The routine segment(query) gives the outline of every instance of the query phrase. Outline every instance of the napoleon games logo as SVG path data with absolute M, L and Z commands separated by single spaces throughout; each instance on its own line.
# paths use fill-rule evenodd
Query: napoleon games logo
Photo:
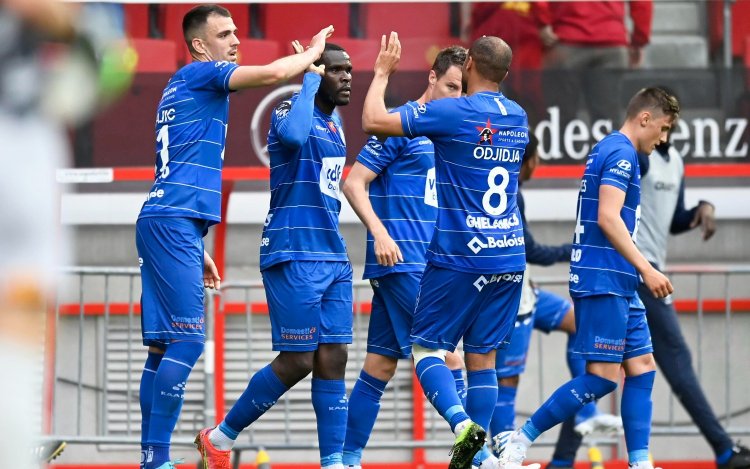
M 489 118 L 488 118 L 485 126 L 476 126 L 476 128 L 479 132 L 480 139 L 478 143 L 480 145 L 486 144 L 493 145 L 492 136 L 499 131 L 495 129 L 492 129 L 492 125 Z

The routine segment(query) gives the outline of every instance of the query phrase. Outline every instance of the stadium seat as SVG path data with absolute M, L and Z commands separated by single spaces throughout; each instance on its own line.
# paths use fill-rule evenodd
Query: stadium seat
M 140 73 L 159 72 L 174 72 L 177 68 L 177 55 L 178 47 L 173 41 L 167 40 L 139 38 L 133 38 L 131 41 L 139 56 L 136 72 Z
M 280 44 L 276 41 L 256 39 L 240 39 L 238 62 L 241 65 L 265 65 L 279 58 L 284 55 Z
M 387 34 L 391 31 L 396 31 L 400 38 L 417 38 L 432 37 L 439 38 L 452 36 L 451 25 L 451 5 L 447 2 L 430 2 L 426 3 L 370 3 L 363 5 L 364 29 L 366 38 L 380 39 L 383 34 Z
M 149 5 L 145 4 L 124 4 L 124 17 L 126 34 L 132 38 L 149 38 Z
M 452 45 L 463 45 L 457 38 L 447 37 L 440 38 L 430 37 L 425 37 L 421 38 L 404 38 L 400 40 L 402 48 L 401 53 L 401 58 L 399 64 L 399 70 L 426 71 L 431 67 L 438 52 L 443 48 Z
M 260 26 L 265 38 L 277 41 L 285 45 L 296 39 L 304 45 L 308 45 L 310 39 L 324 27 L 328 25 L 334 25 L 335 31 L 332 42 L 336 42 L 337 38 L 348 37 L 350 27 L 350 13 L 349 4 L 343 3 L 329 3 L 325 4 L 307 3 L 294 3 L 290 4 L 265 4 L 260 6 Z
M 738 0 L 732 4 L 732 23 L 731 27 L 732 41 L 732 56 L 738 58 L 742 58 L 745 52 L 745 37 L 750 35 L 750 0 Z M 711 50 L 713 54 L 720 53 L 724 38 L 723 11 L 724 2 L 707 2 L 708 13 L 709 35 Z

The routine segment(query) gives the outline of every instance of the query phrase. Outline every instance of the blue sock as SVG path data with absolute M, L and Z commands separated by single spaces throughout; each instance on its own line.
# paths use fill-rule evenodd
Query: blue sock
M 223 422 L 222 432 L 231 437 L 223 428 L 227 428 L 234 432 L 234 436 L 238 434 L 256 420 L 275 404 L 278 400 L 288 389 L 275 374 L 269 364 L 254 374 L 250 380 L 245 390 L 226 416 Z
M 586 361 L 582 359 L 573 356 L 573 349 L 576 339 L 576 333 L 569 334 L 567 344 L 567 352 L 566 356 L 567 360 L 567 364 L 572 378 L 574 378 L 585 374 L 586 370 Z M 576 414 L 575 418 L 576 424 L 591 418 L 598 413 L 595 401 L 587 404 Z
M 502 386 L 498 385 L 498 395 L 490 426 L 492 437 L 502 432 L 514 429 L 515 411 L 515 401 L 517 388 L 508 386 Z
M 380 401 L 385 389 L 387 382 L 373 377 L 362 370 L 349 398 L 349 411 L 346 430 L 346 434 L 343 449 L 343 466 L 354 466 L 361 465 L 362 451 L 366 445 L 375 423 L 380 406 Z
M 190 373 L 203 351 L 204 344 L 200 342 L 182 341 L 169 344 L 155 375 L 153 386 L 153 398 L 147 444 L 153 447 L 153 459 L 145 464 L 146 469 L 156 468 L 169 460 L 169 448 L 172 434 L 178 419 L 184 399 L 185 387 Z
M 639 375 L 625 378 L 621 403 L 621 411 L 629 462 L 633 463 L 648 460 L 648 447 L 651 428 L 652 410 L 652 401 L 651 397 L 655 375 L 655 370 Z
M 455 383 L 451 373 L 444 361 L 436 357 L 429 356 L 420 360 L 416 366 L 416 371 L 417 377 L 423 389 L 424 394 L 441 416 L 450 424 L 451 430 L 454 430 L 457 424 L 469 418 L 456 392 Z
M 321 466 L 323 467 L 342 462 L 342 455 L 347 423 L 348 404 L 344 379 L 334 380 L 328 380 L 313 378 L 311 392 L 313 407 L 316 415 Z
M 529 419 L 540 433 L 544 432 L 575 414 L 587 403 L 599 398 L 611 392 L 617 387 L 616 383 L 592 374 L 587 373 L 571 380 L 557 389 L 553 394 Z M 532 440 L 531 435 L 527 435 Z
M 720 465 L 727 464 L 731 458 L 734 453 L 732 448 L 729 448 L 716 457 L 716 461 L 718 465 Z
M 451 371 L 455 381 L 456 390 L 460 400 L 463 407 L 466 408 L 467 390 L 463 375 L 463 369 L 456 369 Z
M 148 437 L 151 411 L 153 400 L 154 379 L 163 355 L 159 353 L 148 352 L 141 379 L 139 393 L 139 397 L 142 421 L 141 426 L 141 468 L 145 467 L 145 463 L 148 455 L 149 446 L 146 442 Z
M 498 397 L 498 389 L 496 372 L 494 368 L 467 372 L 467 404 L 466 411 L 470 418 L 484 429 L 488 429 L 491 421 Z

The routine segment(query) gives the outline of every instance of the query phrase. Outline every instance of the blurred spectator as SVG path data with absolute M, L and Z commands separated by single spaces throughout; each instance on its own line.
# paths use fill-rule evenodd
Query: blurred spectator
M 598 119 L 611 119 L 616 123 L 621 120 L 615 111 L 621 107 L 619 101 L 619 70 L 639 67 L 642 61 L 642 49 L 649 43 L 652 23 L 653 7 L 651 0 L 621 1 L 575 1 L 535 2 L 532 6 L 532 13 L 538 25 L 540 38 L 545 48 L 542 64 L 545 71 L 544 88 L 546 104 L 559 106 L 564 123 L 575 117 L 580 105 L 579 100 L 583 97 L 592 122 Z M 625 21 L 627 9 L 633 24 L 632 32 L 628 33 Z
M 527 111 L 530 123 L 536 123 L 542 117 L 544 110 L 541 89 L 540 71 L 542 62 L 542 45 L 537 24 L 532 15 L 532 2 L 518 1 L 507 1 L 505 2 L 476 2 L 471 5 L 469 32 L 470 43 L 482 36 L 494 36 L 502 38 L 512 49 L 513 55 L 511 72 L 503 84 L 504 93 L 521 104 Z
M 124 79 L 118 70 L 122 57 L 92 37 L 84 37 L 83 29 L 95 30 L 107 25 L 73 14 L 70 5 L 53 0 L 0 0 L 0 139 L 3 149 L 0 153 L 0 196 L 4 202 L 0 207 L 3 229 L 0 235 L 0 367 L 7 378 L 0 389 L 0 413 L 3 425 L 0 429 L 0 449 L 4 466 L 19 469 L 37 467 L 32 449 L 40 429 L 34 427 L 39 421 L 40 408 L 33 408 L 42 389 L 38 372 L 44 338 L 44 314 L 47 300 L 54 287 L 55 269 L 66 251 L 60 235 L 58 186 L 55 180 L 55 170 L 68 162 L 68 146 L 61 118 L 93 111 L 97 95 L 123 89 L 129 82 L 129 72 Z M 41 51 L 44 38 L 76 43 L 69 54 L 60 54 L 71 58 L 60 73 L 51 74 L 42 69 Z M 90 89 L 94 100 L 83 99 Z

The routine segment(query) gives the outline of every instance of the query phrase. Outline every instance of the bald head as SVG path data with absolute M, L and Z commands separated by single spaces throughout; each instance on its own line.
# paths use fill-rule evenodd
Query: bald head
M 492 36 L 484 36 L 474 41 L 469 50 L 468 54 L 472 59 L 479 75 L 488 80 L 499 84 L 504 80 L 507 75 L 512 59 L 512 51 L 509 45 L 500 38 Z

